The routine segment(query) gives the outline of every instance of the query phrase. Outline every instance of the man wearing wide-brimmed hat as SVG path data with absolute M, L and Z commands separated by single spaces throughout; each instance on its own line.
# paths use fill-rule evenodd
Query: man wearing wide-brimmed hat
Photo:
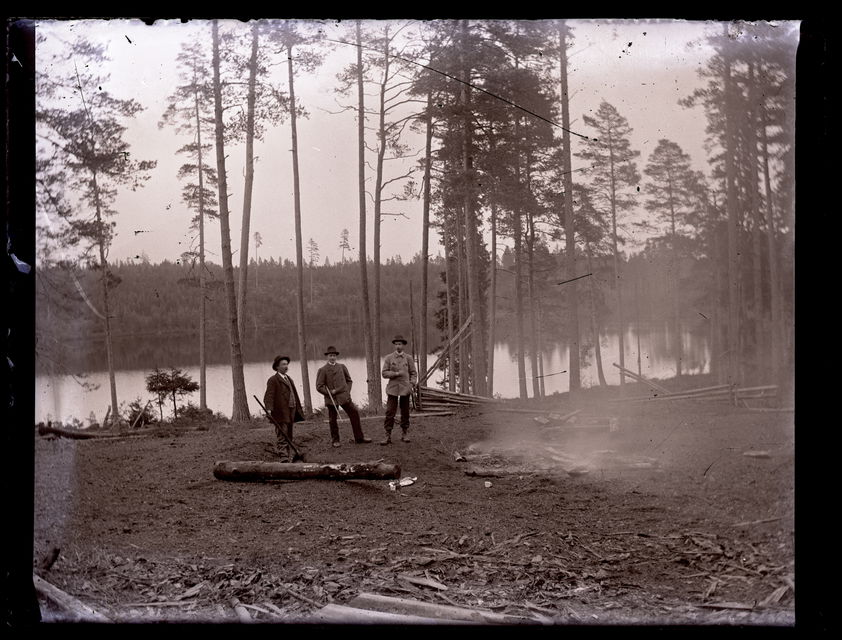
M 359 413 L 351 398 L 351 388 L 353 382 L 346 366 L 335 361 L 339 353 L 335 346 L 330 345 L 326 350 L 327 363 L 318 370 L 316 381 L 316 390 L 324 396 L 329 416 L 329 421 L 332 446 L 340 447 L 338 423 L 338 406 L 344 409 L 350 420 L 356 444 L 370 443 L 371 439 L 364 436 L 361 426 Z
M 293 424 L 304 420 L 303 412 L 297 390 L 294 383 L 287 373 L 290 360 L 289 356 L 279 355 L 274 359 L 272 367 L 275 372 L 267 381 L 267 386 L 264 396 L 264 404 L 266 409 L 275 421 L 276 441 L 276 450 L 282 462 L 294 462 L 295 458 L 290 444 L 293 438 Z
M 404 352 L 407 342 L 402 335 L 396 335 L 392 342 L 395 346 L 395 351 L 385 357 L 382 369 L 382 377 L 389 379 L 386 389 L 387 397 L 387 405 L 384 426 L 386 437 L 380 444 L 385 445 L 391 444 L 391 434 L 398 405 L 400 405 L 401 415 L 400 424 L 402 431 L 401 441 L 409 442 L 408 436 L 410 395 L 417 380 L 417 371 L 412 357 Z

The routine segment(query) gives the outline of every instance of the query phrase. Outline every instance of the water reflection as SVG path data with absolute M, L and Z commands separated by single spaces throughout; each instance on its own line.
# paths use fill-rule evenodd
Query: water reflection
M 72 376 L 40 374 L 36 377 L 36 420 L 77 418 L 87 423 L 91 413 L 100 421 L 109 407 L 108 375 L 103 366 L 91 370 L 85 381 L 99 385 L 98 389 L 86 392 Z M 122 346 L 123 358 L 116 374 L 118 397 L 127 404 L 139 398 L 144 402 L 151 397 L 145 388 L 145 376 L 156 366 L 181 368 L 198 382 L 199 372 L 194 349 L 183 346 L 184 340 L 162 340 L 153 348 L 149 343 L 131 350 Z M 664 326 L 642 328 L 638 347 L 638 335 L 632 327 L 625 334 L 625 367 L 635 372 L 639 371 L 646 377 L 662 379 L 675 376 L 675 361 L 671 351 L 674 338 Z M 341 352 L 340 361 L 347 366 L 354 381 L 352 397 L 360 406 L 367 403 L 366 371 L 361 337 L 332 329 L 324 332 L 313 331 L 312 359 L 308 367 L 313 407 L 322 406 L 322 399 L 315 389 L 316 371 L 324 362 L 322 345 L 335 344 Z M 291 356 L 290 373 L 301 389 L 301 372 L 296 343 L 270 336 L 260 343 L 247 348 L 244 374 L 249 405 L 254 416 L 261 412 L 252 395 L 262 398 L 267 378 L 272 375 L 271 360 L 275 354 L 283 352 Z M 221 353 L 217 344 L 207 369 L 207 402 L 212 410 L 230 415 L 233 401 L 231 372 L 226 352 Z M 567 344 L 557 343 L 542 352 L 544 391 L 547 395 L 569 391 L 569 355 Z M 500 342 L 495 346 L 494 393 L 503 398 L 515 398 L 520 394 L 516 353 L 512 345 Z M 707 373 L 710 359 L 707 335 L 687 330 L 682 335 L 683 354 L 682 374 Z M 611 365 L 619 360 L 619 335 L 614 333 L 603 336 L 601 348 L 604 375 L 608 384 L 619 384 L 619 370 Z M 588 387 L 600 384 L 592 348 L 585 357 L 581 371 L 582 386 Z M 533 395 L 531 359 L 526 356 L 527 394 Z M 442 382 L 443 374 L 438 372 L 431 376 L 429 384 L 435 386 Z M 392 349 L 387 336 L 379 351 L 384 355 Z M 383 335 L 390 336 L 404 330 L 391 327 Z M 436 354 L 428 356 L 428 364 L 435 362 Z M 164 416 L 169 417 L 171 408 L 164 406 Z M 125 366 L 126 358 L 139 364 Z M 198 404 L 198 393 L 190 399 Z M 383 389 L 387 381 L 380 379 Z M 227 341 L 221 345 L 227 350 Z

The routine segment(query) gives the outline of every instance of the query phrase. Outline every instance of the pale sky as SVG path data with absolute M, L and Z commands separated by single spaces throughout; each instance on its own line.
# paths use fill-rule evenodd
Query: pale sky
M 615 106 L 633 128 L 632 146 L 641 152 L 637 168 L 641 172 L 660 139 L 667 138 L 679 144 L 698 169 L 706 171 L 704 143 L 706 120 L 701 109 L 686 109 L 676 104 L 698 85 L 697 71 L 711 53 L 703 39 L 718 23 L 695 21 L 625 21 L 622 25 L 572 20 L 574 40 L 570 56 L 571 129 L 591 136 L 581 117 L 596 110 L 603 99 Z M 107 43 L 111 61 L 103 66 L 112 76 L 107 89 L 120 98 L 134 98 L 148 108 L 129 124 L 127 138 L 137 158 L 158 160 L 151 179 L 137 192 L 124 191 L 118 198 L 117 234 L 109 254 L 112 261 L 145 255 L 153 262 L 178 259 L 190 246 L 194 233 L 188 229 L 192 214 L 181 201 L 181 185 L 175 174 L 187 158 L 174 153 L 190 139 L 177 136 L 171 128 L 157 128 L 168 97 L 178 82 L 174 61 L 182 43 L 194 36 L 196 26 L 207 27 L 208 21 L 158 22 L 152 25 L 122 20 L 41 21 L 38 29 L 51 37 L 37 52 L 81 30 L 97 41 Z M 309 111 L 309 118 L 298 120 L 299 161 L 301 181 L 302 229 L 305 261 L 310 237 L 318 244 L 321 259 L 340 260 L 339 238 L 343 228 L 349 229 L 353 258 L 358 252 L 357 129 L 354 112 L 338 113 L 335 73 L 356 58 L 356 49 L 340 45 L 316 74 L 296 77 L 296 99 Z M 259 232 L 263 239 L 258 257 L 295 260 L 290 127 L 288 119 L 255 144 L 256 164 L 250 235 Z M 381 256 L 383 260 L 400 255 L 406 262 L 421 249 L 421 202 L 389 202 L 384 210 L 405 214 L 383 219 Z M 242 211 L 244 146 L 227 146 L 232 248 L 239 249 Z M 208 258 L 220 265 L 219 224 L 206 226 Z M 368 252 L 371 256 L 372 206 L 369 198 Z M 430 237 L 432 255 L 440 251 L 435 232 Z M 332 22 L 323 23 L 328 32 L 339 34 Z M 374 96 L 367 96 L 367 107 L 375 107 Z M 417 137 L 418 148 L 423 151 L 423 138 Z M 248 253 L 254 258 L 253 239 Z M 518 96 L 505 96 L 516 104 Z M 574 158 L 574 170 L 581 164 Z

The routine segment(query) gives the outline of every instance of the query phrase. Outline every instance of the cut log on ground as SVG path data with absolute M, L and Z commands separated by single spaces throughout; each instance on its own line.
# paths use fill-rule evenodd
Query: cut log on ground
M 367 624 L 434 625 L 448 624 L 446 625 L 473 624 L 470 622 L 447 619 L 374 611 L 330 603 L 313 614 L 313 620 L 319 622 L 350 624 Z
M 426 602 L 413 599 L 400 598 L 380 595 L 371 593 L 361 593 L 346 604 L 347 606 L 362 609 L 387 613 L 417 616 L 440 619 L 444 621 L 461 621 L 477 623 L 512 624 L 522 623 L 529 620 L 488 611 Z
M 368 479 L 375 480 L 400 478 L 401 470 L 399 465 L 376 462 L 336 463 L 291 463 L 252 461 L 219 461 L 214 465 L 213 474 L 217 479 L 235 481 L 260 481 L 280 479 L 333 479 L 337 480 L 356 479 Z
M 88 439 L 100 437 L 104 436 L 101 434 L 96 434 L 75 429 L 66 429 L 38 424 L 38 431 L 39 435 L 55 435 L 68 438 L 77 439 Z
M 73 621 L 84 622 L 111 622 L 110 618 L 99 612 L 34 574 L 33 575 L 33 583 L 37 593 L 50 602 L 59 609 L 67 614 Z

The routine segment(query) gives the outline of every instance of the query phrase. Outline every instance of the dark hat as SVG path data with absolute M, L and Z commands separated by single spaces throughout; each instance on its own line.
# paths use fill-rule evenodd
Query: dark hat
M 402 335 L 398 334 L 393 338 L 392 343 L 394 344 L 400 342 L 404 344 L 405 346 L 407 343 L 407 341 Z
M 324 355 L 335 354 L 335 355 L 339 355 L 339 353 L 335 346 L 332 346 L 332 345 L 327 347 L 326 352 L 325 350 Z
M 276 356 L 273 362 L 272 366 L 273 370 L 277 371 L 278 367 L 278 366 L 282 360 L 286 360 L 288 364 L 291 361 L 289 356 L 279 355 L 280 356 Z

